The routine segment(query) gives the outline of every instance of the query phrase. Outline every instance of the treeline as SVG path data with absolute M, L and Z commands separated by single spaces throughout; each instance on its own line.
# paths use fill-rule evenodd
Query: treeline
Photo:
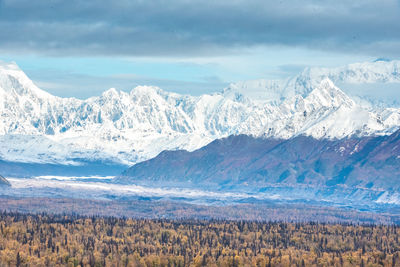
M 393 206 L 380 206 L 378 212 L 359 211 L 352 209 L 331 207 L 297 203 L 281 203 L 274 201 L 265 201 L 253 203 L 246 203 L 222 205 L 222 202 L 215 205 L 190 204 L 183 201 L 172 201 L 160 200 L 156 198 L 104 200 L 65 198 L 25 197 L 8 197 L 0 197 L 0 211 L 4 210 L 25 213 L 29 212 L 33 213 L 60 214 L 78 214 L 86 216 L 96 215 L 100 216 L 115 217 L 145 218 L 152 219 L 156 218 L 173 219 L 189 219 L 208 220 L 212 219 L 227 220 L 239 220 L 243 218 L 250 221 L 276 221 L 299 222 L 306 222 L 311 220 L 320 222 L 339 223 L 350 223 L 359 222 L 365 224 L 369 223 L 382 224 L 400 224 L 400 208 Z M 359 209 L 378 208 L 376 207 L 364 207 L 360 206 Z
M 89 217 L 53 215 L 31 215 L 15 213 L 0 213 L 0 266 L 154 266 L 299 266 L 400 266 L 399 226 L 302 223 L 295 223 L 232 221 L 188 221 L 129 219 L 106 217 Z

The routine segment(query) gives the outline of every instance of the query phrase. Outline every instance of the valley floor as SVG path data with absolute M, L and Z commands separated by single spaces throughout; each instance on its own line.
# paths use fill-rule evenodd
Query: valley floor
M 285 199 L 276 194 L 265 192 L 251 193 L 220 191 L 211 192 L 198 189 L 166 188 L 132 185 L 124 185 L 112 183 L 112 177 L 98 177 L 94 176 L 86 177 L 43 176 L 28 178 L 8 178 L 12 187 L 0 187 L 0 210 L 13 211 L 26 213 L 74 214 L 157 219 L 161 218 L 174 219 L 217 219 L 240 220 L 275 221 L 299 222 L 310 221 L 319 222 L 400 224 L 400 209 L 398 205 L 380 204 L 368 205 L 340 204 L 332 202 L 315 201 L 300 199 Z
M 161 219 L 230 220 L 240 221 L 244 220 L 261 221 L 312 222 L 329 223 L 351 223 L 370 224 L 375 223 L 387 225 L 394 224 L 400 224 L 400 212 L 396 210 L 388 210 L 384 212 L 378 212 L 360 211 L 343 207 L 331 207 L 305 203 L 284 203 L 273 201 L 264 201 L 256 203 L 241 203 L 221 205 L 209 205 L 188 203 L 179 199 L 173 200 L 140 197 L 123 200 L 102 200 L 67 198 L 20 197 L 0 196 L 0 211 L 41 214 L 41 213 L 89 216 L 108 216 L 134 218 Z

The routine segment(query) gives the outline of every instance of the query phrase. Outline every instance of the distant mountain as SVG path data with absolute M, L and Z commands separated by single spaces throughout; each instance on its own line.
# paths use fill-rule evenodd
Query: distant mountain
M 400 107 L 400 101 L 392 96 L 387 98 L 382 98 L 385 88 L 390 87 L 398 92 L 400 89 L 400 61 L 392 61 L 385 59 L 378 59 L 373 62 L 356 63 L 334 68 L 308 67 L 297 75 L 281 80 L 267 80 L 263 79 L 233 83 L 224 91 L 235 91 L 259 101 L 266 101 L 279 104 L 291 97 L 298 95 L 305 97 L 320 84 L 323 80 L 328 78 L 336 85 L 345 90 L 348 95 L 361 104 L 369 104 L 373 106 L 377 104 L 381 106 L 395 106 Z M 375 90 L 374 98 L 370 96 Z
M 244 134 L 258 137 L 287 139 L 300 135 L 332 139 L 353 136 L 389 135 L 400 127 L 400 109 L 392 107 L 365 106 L 351 98 L 336 86 L 334 82 L 350 82 L 365 83 L 396 84 L 400 81 L 397 61 L 379 62 L 354 64 L 335 69 L 307 69 L 298 76 L 281 81 L 244 82 L 232 85 L 220 93 L 198 96 L 181 95 L 164 91 L 157 87 L 139 86 L 128 93 L 110 89 L 99 96 L 84 100 L 56 97 L 41 90 L 13 63 L 0 63 L 0 161 L 49 164 L 82 165 L 82 160 L 95 162 L 104 161 L 128 165 L 154 157 L 163 150 L 183 149 L 193 151 L 216 139 L 232 135 Z M 254 97 L 260 88 L 265 92 L 265 97 Z
M 261 193 L 266 192 L 277 194 L 280 198 L 320 200 L 341 202 L 360 201 L 400 204 L 400 130 L 391 135 L 375 137 L 355 137 L 340 139 L 318 139 L 308 136 L 299 136 L 289 139 L 256 138 L 244 135 L 232 136 L 214 141 L 202 148 L 192 152 L 182 151 L 164 151 L 154 158 L 137 164 L 125 171 L 119 177 L 115 178 L 115 182 L 126 184 L 152 184 L 153 186 L 168 187 L 200 188 L 213 191 L 218 190 L 224 191 Z

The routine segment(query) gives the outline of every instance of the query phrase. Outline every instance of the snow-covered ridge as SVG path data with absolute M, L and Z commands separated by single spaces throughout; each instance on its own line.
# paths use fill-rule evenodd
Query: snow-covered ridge
M 376 92 L 375 97 L 382 93 L 382 87 L 393 85 L 399 92 L 400 88 L 400 61 L 390 61 L 378 60 L 373 62 L 356 63 L 334 68 L 327 68 L 311 67 L 305 68 L 300 74 L 281 80 L 264 80 L 264 79 L 240 82 L 232 84 L 225 90 L 228 92 L 232 90 L 247 95 L 251 98 L 258 99 L 272 103 L 280 103 L 289 97 L 300 94 L 304 97 L 320 84 L 322 80 L 328 78 L 335 84 L 346 88 L 347 93 L 363 103 L 371 102 L 376 103 L 376 101 L 370 97 L 367 98 L 364 91 L 371 88 Z M 393 104 L 393 101 L 386 101 L 385 105 Z M 400 108 L 400 101 L 394 103 Z
M 352 135 L 390 134 L 400 127 L 400 108 L 367 108 L 357 103 L 334 84 L 335 80 L 385 83 L 400 81 L 397 62 L 376 62 L 351 65 L 346 69 L 330 70 L 330 75 L 320 74 L 329 72 L 328 69 L 319 71 L 308 69 L 298 76 L 284 81 L 263 81 L 234 84 L 220 93 L 198 96 L 181 95 L 164 91 L 160 88 L 149 86 L 138 86 L 128 93 L 113 89 L 109 89 L 100 96 L 82 100 L 52 96 L 35 86 L 31 80 L 14 63 L 0 63 L 0 158 L 6 160 L 32 162 L 47 162 L 73 164 L 75 158 L 111 160 L 130 164 L 150 158 L 164 150 L 181 149 L 194 150 L 215 139 L 234 134 L 244 134 L 269 137 L 288 138 L 301 134 L 310 135 L 319 138 L 341 138 Z M 258 90 L 265 93 L 265 98 L 252 99 L 251 93 Z

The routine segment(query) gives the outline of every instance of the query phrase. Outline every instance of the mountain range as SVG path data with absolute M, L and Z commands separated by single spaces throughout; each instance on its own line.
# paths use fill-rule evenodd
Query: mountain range
M 216 140 L 206 146 L 192 152 L 182 150 L 176 151 L 164 151 L 154 158 L 134 165 L 115 179 L 116 183 L 145 185 L 150 183 L 154 186 L 163 187 L 174 187 L 198 189 L 213 191 L 223 191 L 253 193 L 257 195 L 269 193 L 273 196 L 283 199 L 305 199 L 331 201 L 343 204 L 352 201 L 371 203 L 371 202 L 400 204 L 400 129 L 391 135 L 372 137 L 353 137 L 341 139 L 317 139 L 310 136 L 297 136 L 291 139 L 257 138 L 244 135 L 238 135 Z
M 255 138 L 287 140 L 301 136 L 330 140 L 391 135 L 400 127 L 400 109 L 395 97 L 387 101 L 373 102 L 367 95 L 361 96 L 358 90 L 351 91 L 351 85 L 358 89 L 360 85 L 367 85 L 384 88 L 388 86 L 399 88 L 400 82 L 399 61 L 378 61 L 353 64 L 337 68 L 308 68 L 296 76 L 277 81 L 259 80 L 232 84 L 219 93 L 198 96 L 184 95 L 168 92 L 153 86 L 138 86 L 129 93 L 110 88 L 101 95 L 84 100 L 54 96 L 38 88 L 15 63 L 0 63 L 0 161 L 9 162 L 70 165 L 76 166 L 92 162 L 112 162 L 119 165 L 130 165 L 147 160 L 166 150 L 182 150 L 193 151 L 202 147 L 214 140 L 232 135 L 247 135 Z M 350 89 L 340 90 L 338 83 Z

